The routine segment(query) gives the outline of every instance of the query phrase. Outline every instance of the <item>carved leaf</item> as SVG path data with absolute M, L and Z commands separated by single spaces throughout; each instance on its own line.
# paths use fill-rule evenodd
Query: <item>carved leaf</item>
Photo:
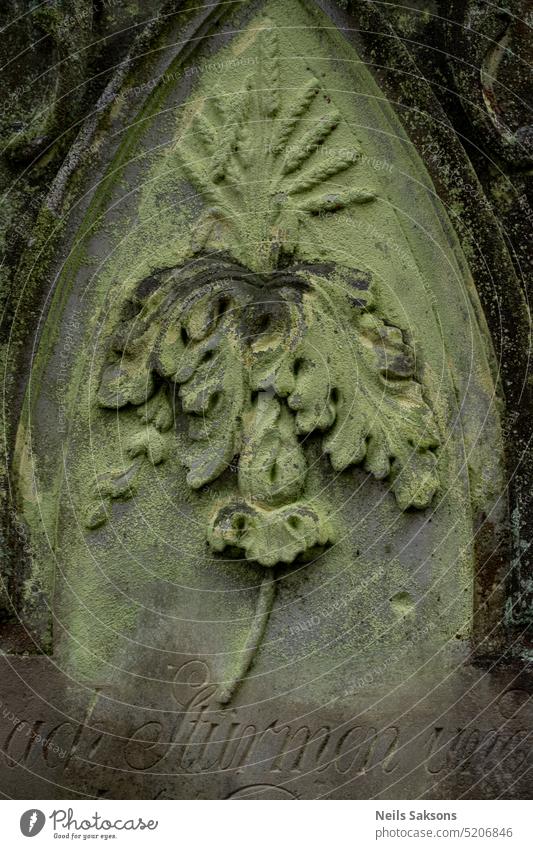
M 379 479 L 391 476 L 392 487 L 400 508 L 425 507 L 431 502 L 438 485 L 437 460 L 433 451 L 440 441 L 435 419 L 423 396 L 421 385 L 415 379 L 413 354 L 397 328 L 386 327 L 382 320 L 366 310 L 365 291 L 360 300 L 347 293 L 341 299 L 328 295 L 318 283 L 308 303 L 308 330 L 297 350 L 295 388 L 287 402 L 295 413 L 298 433 L 308 434 L 314 431 L 327 431 L 322 445 L 336 471 L 364 462 L 366 470 Z
M 283 150 L 295 129 L 298 125 L 302 116 L 309 108 L 313 100 L 319 91 L 319 82 L 315 77 L 311 77 L 311 79 L 299 90 L 295 94 L 290 105 L 287 113 L 280 124 L 279 131 L 275 144 L 275 151 L 279 153 Z
M 211 338 L 211 358 L 197 367 L 191 378 L 180 387 L 180 396 L 184 412 L 190 413 L 189 436 L 194 445 L 185 453 L 184 460 L 189 469 L 187 481 L 192 488 L 197 488 L 217 478 L 230 463 L 238 451 L 239 423 L 244 401 L 244 395 L 242 363 L 228 337 L 221 331 Z
M 149 364 L 149 357 L 155 328 L 142 329 L 134 336 L 134 329 L 124 340 L 120 336 L 115 338 L 114 345 L 116 353 L 114 361 L 105 367 L 100 383 L 98 395 L 98 401 L 102 407 L 119 408 L 128 404 L 139 405 L 151 397 L 156 389 Z
M 337 111 L 333 111 L 323 116 L 316 124 L 310 127 L 293 147 L 288 152 L 285 158 L 282 168 L 283 175 L 289 175 L 301 166 L 317 148 L 321 146 L 326 139 L 338 125 L 341 117 Z
M 215 286 L 201 288 L 184 301 L 178 302 L 165 318 L 156 348 L 155 364 L 160 374 L 180 385 L 179 396 L 183 412 L 188 415 L 190 446 L 184 451 L 183 460 L 189 470 L 187 481 L 191 487 L 198 488 L 216 479 L 231 462 L 238 450 L 240 430 L 239 424 L 244 402 L 244 381 L 242 353 L 236 331 L 235 319 L 240 306 L 224 288 Z

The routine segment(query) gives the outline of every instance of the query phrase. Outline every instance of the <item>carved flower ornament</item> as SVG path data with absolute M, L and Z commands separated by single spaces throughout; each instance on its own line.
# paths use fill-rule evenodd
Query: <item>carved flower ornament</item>
M 306 216 L 333 213 L 352 204 L 373 202 L 375 192 L 354 186 L 349 169 L 357 170 L 359 146 L 349 150 L 323 145 L 333 141 L 342 117 L 311 72 L 300 89 L 281 81 L 280 47 L 276 28 L 264 18 L 254 30 L 250 49 L 256 53 L 255 67 L 238 92 L 219 92 L 199 104 L 174 150 L 182 172 L 204 202 L 204 211 L 191 236 L 190 259 L 179 267 L 160 271 L 141 283 L 127 304 L 108 354 L 98 393 L 99 405 L 111 409 L 136 406 L 141 421 L 138 435 L 127 449 L 132 465 L 100 480 L 98 496 L 88 515 L 88 525 L 95 528 L 108 517 L 104 500 L 132 495 L 139 469 L 146 460 L 155 465 L 163 461 L 172 447 L 177 408 L 188 417 L 189 443 L 181 453 L 188 470 L 187 483 L 195 490 L 214 480 L 232 464 L 237 467 L 237 495 L 220 506 L 207 528 L 207 539 L 214 552 L 233 548 L 264 567 L 287 562 L 331 541 L 331 531 L 318 505 L 302 501 L 307 470 L 304 438 L 318 433 L 335 473 L 359 463 L 378 479 L 388 479 L 400 508 L 428 506 L 437 488 L 438 428 L 415 375 L 414 356 L 401 331 L 377 316 L 367 274 L 330 264 L 304 264 L 297 262 L 299 229 Z M 342 172 L 344 181 L 341 191 L 335 180 Z
M 133 496 L 144 464 L 161 464 L 178 445 L 178 421 L 188 420 L 187 442 L 178 449 L 190 487 L 197 490 L 232 469 L 233 492 L 216 505 L 205 530 L 211 551 L 238 555 L 267 569 L 311 554 L 332 542 L 332 530 L 318 499 L 306 497 L 307 439 L 318 438 L 335 474 L 359 464 L 378 480 L 386 480 L 401 509 L 428 507 L 438 486 L 437 449 L 440 441 L 437 425 L 417 377 L 414 354 L 403 333 L 378 314 L 368 274 L 334 264 L 298 262 L 299 230 L 309 215 L 330 215 L 353 205 L 373 203 L 375 192 L 354 184 L 361 152 L 356 141 L 350 150 L 333 147 L 341 117 L 313 73 L 299 90 L 281 82 L 277 32 L 266 19 L 256 28 L 250 49 L 257 51 L 257 65 L 240 90 L 198 99 L 201 105 L 170 154 L 176 157 L 182 175 L 204 206 L 191 237 L 189 259 L 178 267 L 161 270 L 139 284 L 126 303 L 107 356 L 98 391 L 99 406 L 111 410 L 136 408 L 140 430 L 125 447 L 130 465 L 99 478 L 86 522 L 93 529 L 107 521 L 110 501 Z M 242 678 L 250 665 L 264 630 L 273 598 L 274 580 L 265 576 L 240 672 Z M 227 703 L 236 686 L 238 675 L 219 698 Z
M 140 420 L 139 432 L 125 448 L 132 465 L 100 480 L 98 497 L 87 518 L 91 528 L 107 520 L 107 508 L 101 497 L 124 498 L 131 497 L 142 463 L 160 464 L 173 448 L 176 415 L 184 415 L 188 421 L 187 447 L 180 459 L 188 469 L 187 484 L 196 490 L 213 481 L 231 466 L 236 470 L 236 494 L 218 506 L 205 532 L 213 552 L 235 551 L 266 567 L 289 562 L 331 541 L 331 531 L 320 507 L 303 499 L 308 466 L 304 438 L 318 434 L 335 473 L 361 463 L 376 479 L 388 479 L 400 509 L 423 508 L 430 504 L 438 484 L 436 454 L 439 437 L 434 417 L 415 378 L 413 353 L 399 329 L 384 323 L 375 310 L 368 275 L 334 265 L 297 264 L 262 275 L 242 267 L 226 255 L 199 256 L 182 267 L 159 272 L 139 286 L 135 297 L 124 306 L 123 318 L 112 341 L 98 391 L 99 406 L 110 409 L 136 407 Z

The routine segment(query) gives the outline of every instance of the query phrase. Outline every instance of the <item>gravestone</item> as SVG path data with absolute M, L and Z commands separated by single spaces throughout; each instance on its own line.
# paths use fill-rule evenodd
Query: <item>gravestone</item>
M 494 336 L 502 309 L 522 334 L 528 322 L 523 297 L 496 220 L 476 186 L 467 208 L 460 191 L 472 186 L 471 164 L 414 63 L 369 5 L 270 1 L 180 7 L 149 25 L 103 94 L 58 173 L 20 277 L 22 287 L 42 286 L 32 346 L 22 367 L 11 473 L 18 545 L 5 579 L 16 625 L 4 630 L 2 790 L 19 797 L 242 798 L 522 798 L 530 794 L 528 734 L 533 708 L 525 631 L 530 620 L 527 567 L 514 548 L 525 544 L 515 506 L 528 482 L 513 479 L 513 391 L 505 383 L 509 361 L 520 371 L 525 352 Z M 489 263 L 475 227 L 490 234 L 496 246 Z M 504 304 L 491 278 L 508 287 Z

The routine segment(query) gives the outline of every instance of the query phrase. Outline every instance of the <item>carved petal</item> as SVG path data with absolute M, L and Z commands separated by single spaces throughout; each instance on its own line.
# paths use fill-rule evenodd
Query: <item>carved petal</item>
M 303 554 L 310 554 L 315 547 L 326 545 L 331 539 L 330 531 L 317 513 L 306 505 L 296 504 L 270 511 L 265 510 L 242 503 L 233 503 L 225 506 L 218 511 L 208 529 L 208 541 L 213 551 L 222 552 L 226 547 L 243 551 L 247 560 L 255 561 L 265 567 L 272 567 L 279 563 L 290 563 Z

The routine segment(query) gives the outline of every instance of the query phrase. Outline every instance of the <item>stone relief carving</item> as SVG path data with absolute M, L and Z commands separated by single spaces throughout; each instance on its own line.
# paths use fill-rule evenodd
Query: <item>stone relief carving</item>
M 388 479 L 400 509 L 428 507 L 438 486 L 436 450 L 440 442 L 436 423 L 415 373 L 415 358 L 400 329 L 389 325 L 377 314 L 368 275 L 331 265 L 295 265 L 260 275 L 219 254 L 195 258 L 182 267 L 159 273 L 138 288 L 154 290 L 125 305 L 125 317 L 115 335 L 99 388 L 98 401 L 102 408 L 138 407 L 139 433 L 124 447 L 132 465 L 101 479 L 97 500 L 86 517 L 89 528 L 98 526 L 108 518 L 105 500 L 133 496 L 137 474 L 145 461 L 155 465 L 163 462 L 175 441 L 172 427 L 178 410 L 188 417 L 188 437 L 182 458 L 188 469 L 187 483 L 195 490 L 215 480 L 233 463 L 237 469 L 237 495 L 219 506 L 205 533 L 213 550 L 240 549 L 246 558 L 267 566 L 288 562 L 330 540 L 330 530 L 319 506 L 301 501 L 307 470 L 305 439 L 318 433 L 335 473 L 359 463 L 377 479 Z
M 262 275 L 245 268 L 228 257 L 217 255 L 196 257 L 182 267 L 161 272 L 138 287 L 151 292 L 125 305 L 125 317 L 116 333 L 100 383 L 98 405 L 111 410 L 136 406 L 140 429 L 124 448 L 132 464 L 101 479 L 86 521 L 93 528 L 106 521 L 109 508 L 105 500 L 132 497 L 142 464 L 161 464 L 173 448 L 176 417 L 185 414 L 189 431 L 179 456 L 188 469 L 187 482 L 195 490 L 213 481 L 231 466 L 236 470 L 237 487 L 216 506 L 205 532 L 211 551 L 243 555 L 247 560 L 267 568 L 261 582 L 255 615 L 236 676 L 218 696 L 222 703 L 228 702 L 253 661 L 272 608 L 276 586 L 268 569 L 312 554 L 334 540 L 319 494 L 310 499 L 302 497 L 307 474 L 306 439 L 318 433 L 334 473 L 359 463 L 377 479 L 388 479 L 400 509 L 428 507 L 438 486 L 436 450 L 440 442 L 435 419 L 415 375 L 415 358 L 400 329 L 385 324 L 375 309 L 368 275 L 332 265 L 292 265 Z
M 369 275 L 330 264 L 302 264 L 297 262 L 298 228 L 303 215 L 331 214 L 347 205 L 374 200 L 373 191 L 351 187 L 335 191 L 328 181 L 356 164 L 359 153 L 332 148 L 324 155 L 323 147 L 341 120 L 313 75 L 298 93 L 285 99 L 279 88 L 277 38 L 267 19 L 257 31 L 259 61 L 243 92 L 229 103 L 220 95 L 195 114 L 177 152 L 185 174 L 208 206 L 195 229 L 190 259 L 178 268 L 162 271 L 140 285 L 136 298 L 128 303 L 99 387 L 98 402 L 105 409 L 137 405 L 142 428 L 126 450 L 132 465 L 103 479 L 86 524 L 93 528 L 105 521 L 108 512 L 101 498 L 125 498 L 134 493 L 136 475 L 144 462 L 162 463 L 171 447 L 176 404 L 189 418 L 189 444 L 183 455 L 189 485 L 197 489 L 215 480 L 237 457 L 238 496 L 220 505 L 206 532 L 212 550 L 237 549 L 264 567 L 288 562 L 331 540 L 330 528 L 318 505 L 300 500 L 307 471 L 305 440 L 312 434 L 322 434 L 322 447 L 336 473 L 359 463 L 377 479 L 388 479 L 400 509 L 428 507 L 438 486 L 437 462 L 438 428 L 416 376 L 414 352 L 399 328 L 389 325 L 376 309 Z M 305 115 L 316 98 L 323 104 L 319 121 L 305 121 Z M 247 172 L 260 156 L 265 179 L 255 182 Z M 216 228 L 225 252 L 209 251 L 210 236 Z
M 230 98 L 217 94 L 195 112 L 174 152 L 185 176 L 205 205 L 193 232 L 189 254 L 179 266 L 160 270 L 141 282 L 126 303 L 109 349 L 98 392 L 98 405 L 109 410 L 138 408 L 139 430 L 121 448 L 130 463 L 100 478 L 85 521 L 93 529 L 107 521 L 112 500 L 132 497 L 144 464 L 159 465 L 175 450 L 188 470 L 187 485 L 198 490 L 230 470 L 235 473 L 226 495 L 215 506 L 204 531 L 211 552 L 242 557 L 264 570 L 255 616 L 237 676 L 219 697 L 226 703 L 254 659 L 275 598 L 271 568 L 313 555 L 335 540 L 320 494 L 305 492 L 309 462 L 308 441 L 318 438 L 334 475 L 359 464 L 376 479 L 387 481 L 401 510 L 427 508 L 439 485 L 437 455 L 440 439 L 436 419 L 424 395 L 413 347 L 402 329 L 389 323 L 378 307 L 370 273 L 328 262 L 302 262 L 298 256 L 300 224 L 309 215 L 331 215 L 349 205 L 375 201 L 374 191 L 354 185 L 361 150 L 334 147 L 334 134 L 342 118 L 313 74 L 295 95 L 280 91 L 277 37 L 267 20 L 256 31 L 258 61 L 242 92 Z M 187 435 L 183 437 L 177 422 L 187 419 Z M 341 186 L 333 178 L 351 173 Z
M 197 28 L 184 28 L 178 14 L 164 16 L 95 109 L 94 148 L 83 135 L 68 163 L 53 191 L 50 228 L 82 191 L 92 188 L 59 238 L 60 258 L 37 264 L 27 298 L 37 316 L 37 294 L 55 297 L 31 370 L 12 358 L 14 376 L 28 379 L 28 394 L 18 427 L 13 519 L 19 545 L 6 536 L 8 595 L 40 629 L 40 641 L 2 621 L 5 658 L 2 731 L 7 793 L 24 798 L 31 780 L 79 795 L 148 798 L 375 796 L 401 786 L 405 798 L 470 794 L 527 796 L 528 691 L 515 688 L 519 653 L 533 610 L 526 549 L 527 469 L 511 502 L 514 548 L 507 552 L 503 510 L 491 509 L 504 493 L 499 421 L 508 410 L 507 448 L 521 454 L 523 425 L 520 310 L 511 308 L 514 280 L 496 251 L 503 213 L 490 222 L 468 158 L 431 96 L 443 67 L 414 63 L 425 48 L 409 15 L 395 40 L 372 24 L 377 11 L 360 3 L 337 34 L 339 3 L 331 19 L 310 16 L 315 4 L 268 2 L 278 30 L 257 16 L 256 3 L 210 9 Z M 477 58 L 454 77 L 471 121 L 488 131 L 474 136 L 527 177 L 526 126 L 513 122 L 502 94 L 516 24 L 498 10 L 502 29 L 455 28 L 452 36 Z M 508 599 L 507 643 L 493 634 L 505 595 L 498 578 L 514 570 L 520 590 Z M 494 356 L 477 299 L 476 286 L 505 343 L 507 357 Z M 470 251 L 460 268 L 465 224 L 479 241 L 485 276 Z M 496 371 L 520 390 L 520 404 L 500 403 Z M 32 152 L 25 132 L 11 164 Z M 49 229 L 41 228 L 29 260 L 40 254 Z M 48 154 L 31 166 L 50 174 Z M 67 268 L 62 265 L 73 244 L 80 248 Z M 434 183 L 417 157 L 433 163 Z M 429 16 L 427 33 L 443 25 Z

